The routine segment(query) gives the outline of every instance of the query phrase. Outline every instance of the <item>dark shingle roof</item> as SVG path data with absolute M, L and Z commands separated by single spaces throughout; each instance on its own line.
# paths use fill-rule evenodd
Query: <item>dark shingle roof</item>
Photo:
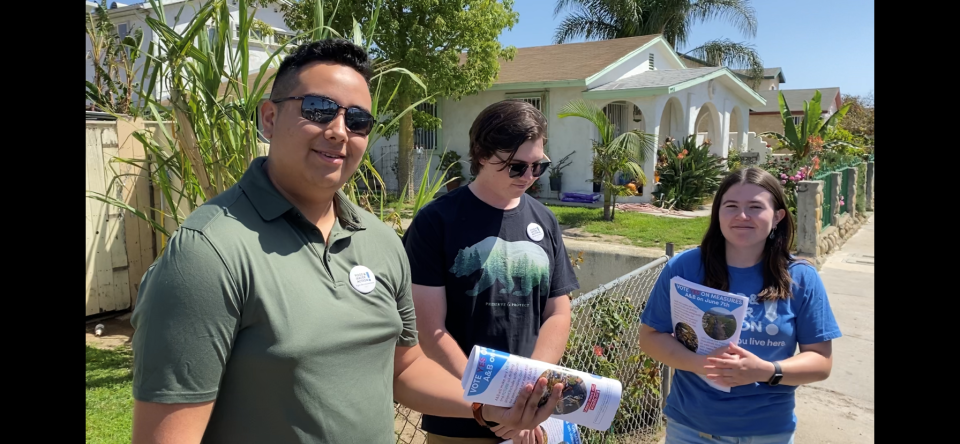
M 724 69 L 721 67 L 708 67 L 704 68 L 697 68 L 670 70 L 660 70 L 643 72 L 623 79 L 608 83 L 592 89 L 589 91 L 602 91 L 645 88 L 668 87 L 701 77 L 708 74 Z

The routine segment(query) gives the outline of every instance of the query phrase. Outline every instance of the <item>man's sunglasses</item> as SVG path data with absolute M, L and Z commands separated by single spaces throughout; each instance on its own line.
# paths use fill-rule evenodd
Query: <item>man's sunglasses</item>
M 551 160 L 542 160 L 537 162 L 528 164 L 528 163 L 509 163 L 506 168 L 509 168 L 508 174 L 510 178 L 517 178 L 523 176 L 528 168 L 531 168 L 531 171 L 534 178 L 537 178 L 541 176 L 551 164 Z M 505 162 L 505 160 L 495 155 L 499 159 L 503 162 Z
M 345 110 L 344 116 L 346 128 L 351 132 L 361 135 L 368 135 L 372 130 L 374 122 L 374 117 L 368 112 L 356 107 L 343 107 L 328 97 L 308 95 L 304 96 L 289 97 L 280 99 L 272 99 L 272 103 L 279 103 L 289 100 L 302 100 L 301 109 L 301 114 L 303 118 L 317 123 L 326 124 L 332 121 L 337 115 L 340 108 Z

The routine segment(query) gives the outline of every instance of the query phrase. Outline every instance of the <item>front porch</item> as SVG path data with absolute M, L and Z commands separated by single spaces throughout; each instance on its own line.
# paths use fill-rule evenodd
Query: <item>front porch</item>
M 657 152 L 668 137 L 679 140 L 696 133 L 698 144 L 707 141 L 712 143 L 711 152 L 725 159 L 731 148 L 743 150 L 747 146 L 749 108 L 762 105 L 765 100 L 724 67 L 718 67 L 693 69 L 650 71 L 621 79 L 583 92 L 583 98 L 601 108 L 614 126 L 616 135 L 635 130 L 651 134 L 656 142 L 654 155 L 644 160 L 642 167 L 648 182 L 638 185 L 639 196 L 617 197 L 617 203 L 647 203 L 651 201 L 656 167 Z M 600 133 L 593 127 L 590 138 L 597 139 Z M 567 152 L 555 152 L 552 157 L 562 158 Z M 617 183 L 624 184 L 633 178 L 622 177 Z M 577 168 L 589 168 L 589 165 L 581 165 Z M 556 200 L 561 196 L 549 195 Z

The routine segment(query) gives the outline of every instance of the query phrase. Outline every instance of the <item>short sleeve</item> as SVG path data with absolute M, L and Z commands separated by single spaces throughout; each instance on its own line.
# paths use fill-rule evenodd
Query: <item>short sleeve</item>
M 445 286 L 445 254 L 443 246 L 444 233 L 439 215 L 430 209 L 424 208 L 414 218 L 402 239 L 409 263 L 411 283 L 419 285 L 435 287 Z
M 578 279 L 573 268 L 562 238 L 562 234 L 557 219 L 551 214 L 553 233 L 553 249 L 554 253 L 553 266 L 551 273 L 551 279 L 549 297 L 551 298 L 566 295 L 580 288 Z
M 800 284 L 800 288 L 795 288 L 795 296 L 798 292 L 802 297 L 797 318 L 797 342 L 802 345 L 813 344 L 828 341 L 841 337 L 841 333 L 831 308 L 825 287 L 819 275 L 813 267 L 804 264 L 794 265 L 801 273 L 794 273 L 794 280 Z
M 675 257 L 665 265 L 658 277 L 654 285 L 640 319 L 641 323 L 649 326 L 662 333 L 673 333 L 673 327 L 671 319 L 670 292 L 670 280 L 674 275 L 673 268 L 677 266 Z
M 132 342 L 134 355 L 133 397 L 141 401 L 163 403 L 196 403 L 214 400 L 240 324 L 243 300 L 235 282 L 218 252 L 202 233 L 181 227 L 170 239 L 164 253 L 148 270 L 142 279 L 138 299 L 131 321 L 135 331 Z
M 400 262 L 402 271 L 401 276 L 400 285 L 396 296 L 398 312 L 402 320 L 403 328 L 400 336 L 397 342 L 397 346 L 412 347 L 418 344 L 418 333 L 416 329 L 416 319 L 415 310 L 412 298 L 411 280 L 409 263 L 406 257 L 401 254 Z

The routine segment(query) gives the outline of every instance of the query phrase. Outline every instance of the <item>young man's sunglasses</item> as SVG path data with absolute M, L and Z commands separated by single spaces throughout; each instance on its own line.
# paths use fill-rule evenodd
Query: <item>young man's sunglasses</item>
M 345 110 L 344 118 L 346 127 L 350 132 L 361 135 L 368 135 L 372 130 L 374 122 L 373 116 L 369 113 L 357 107 L 345 107 L 341 106 L 330 98 L 319 96 L 308 95 L 306 96 L 289 97 L 280 99 L 272 99 L 272 103 L 279 103 L 289 100 L 302 100 L 301 109 L 301 114 L 303 118 L 318 123 L 325 124 L 331 122 L 337 115 L 341 108 Z
M 517 178 L 523 176 L 528 168 L 531 168 L 531 171 L 534 178 L 537 178 L 541 176 L 551 164 L 551 160 L 547 159 L 532 163 L 525 163 L 515 162 L 508 164 L 506 168 L 509 168 L 508 174 L 510 178 Z M 495 154 L 494 154 L 501 162 L 507 162 Z

